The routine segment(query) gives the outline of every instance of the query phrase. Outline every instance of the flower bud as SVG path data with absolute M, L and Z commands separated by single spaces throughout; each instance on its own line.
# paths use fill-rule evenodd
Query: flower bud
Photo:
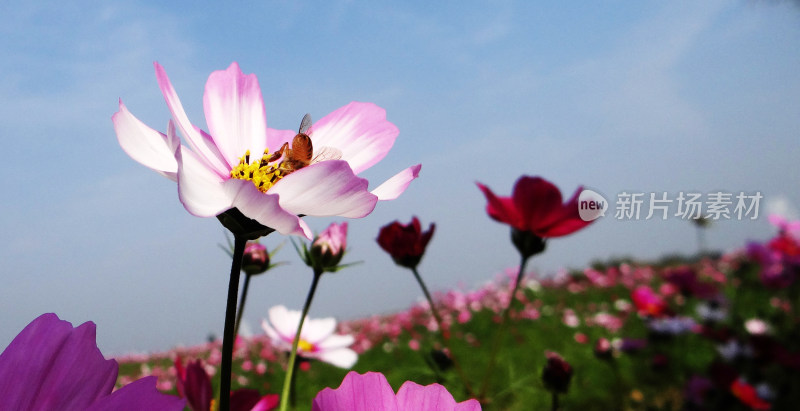
M 434 232 L 435 226 L 432 222 L 427 232 L 423 232 L 419 221 L 417 217 L 413 217 L 411 223 L 405 225 L 396 221 L 381 228 L 377 241 L 381 248 L 390 254 L 395 263 L 403 267 L 414 269 L 419 263 Z
M 323 271 L 335 271 L 344 254 L 346 247 L 347 221 L 340 224 L 332 223 L 329 227 L 316 237 L 311 246 L 308 256 L 309 260 L 307 263 L 314 268 Z
M 542 373 L 542 379 L 546 388 L 551 391 L 557 393 L 566 393 L 568 389 L 573 372 L 571 365 L 561 357 L 557 352 L 548 351 L 545 353 L 547 361 Z
M 613 348 L 610 342 L 607 338 L 599 338 L 595 344 L 594 349 L 594 354 L 596 358 L 605 360 L 609 360 L 613 359 Z
M 254 275 L 266 272 L 270 266 L 270 257 L 265 246 L 256 241 L 247 242 L 242 259 L 242 270 L 249 275 Z

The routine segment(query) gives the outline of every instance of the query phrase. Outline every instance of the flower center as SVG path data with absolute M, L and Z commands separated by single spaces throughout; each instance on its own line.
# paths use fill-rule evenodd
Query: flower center
M 233 178 L 251 181 L 261 192 L 265 193 L 278 181 L 283 177 L 289 174 L 292 171 L 282 166 L 283 162 L 275 161 L 274 154 L 269 156 L 269 149 L 265 149 L 263 156 L 259 159 L 256 159 L 250 162 L 250 152 L 248 149 L 244 156 L 240 158 L 239 164 L 231 169 L 230 175 Z
M 315 351 L 315 348 L 313 344 L 301 338 L 298 342 L 298 351 L 302 352 L 306 352 L 310 353 Z

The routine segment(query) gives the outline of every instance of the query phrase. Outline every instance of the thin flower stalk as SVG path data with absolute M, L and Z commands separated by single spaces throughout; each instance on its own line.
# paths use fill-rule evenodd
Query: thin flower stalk
M 235 333 L 237 302 L 242 259 L 247 241 L 246 238 L 240 235 L 234 234 L 234 247 L 227 299 L 223 336 L 220 389 L 219 411 L 229 411 L 230 407 L 230 397 L 233 348 L 235 337 Z
M 286 411 L 288 408 L 293 378 L 294 373 L 298 347 L 301 336 L 302 327 L 311 305 L 320 279 L 324 271 L 320 269 L 315 268 L 312 283 L 305 302 L 303 308 L 295 337 L 293 341 L 281 396 L 280 411 Z
M 516 299 L 516 295 L 529 257 L 523 254 L 521 260 L 518 273 L 516 277 L 514 286 L 512 290 L 508 304 L 504 310 L 501 319 L 493 344 L 490 356 L 490 360 L 482 382 L 480 392 L 478 398 L 481 403 L 485 402 L 485 397 L 488 386 L 489 378 L 493 372 L 500 344 L 505 332 L 505 328 L 509 318 L 512 304 Z
M 452 349 L 450 335 L 449 331 L 445 330 L 441 317 L 436 308 L 433 300 L 424 282 L 418 272 L 416 266 L 410 267 L 428 302 L 432 314 L 439 330 L 443 343 L 450 353 L 450 357 L 469 395 L 474 397 L 474 393 L 470 384 L 460 364 L 457 360 Z

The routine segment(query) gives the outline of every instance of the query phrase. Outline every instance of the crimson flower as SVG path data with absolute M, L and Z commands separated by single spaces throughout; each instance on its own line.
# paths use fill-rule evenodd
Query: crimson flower
M 740 379 L 737 379 L 731 384 L 730 389 L 733 395 L 739 399 L 744 404 L 754 410 L 771 410 L 771 404 L 759 397 L 756 388 Z
M 147 377 L 140 379 L 113 392 L 118 373 L 118 364 L 113 360 L 106 360 L 96 345 L 96 330 L 94 322 L 87 322 L 74 329 L 69 322 L 61 320 L 53 313 L 41 315 L 22 330 L 0 355 L 0 397 L 3 409 L 18 410 L 182 410 L 185 402 L 176 397 L 160 393 L 155 386 L 157 377 Z
M 210 411 L 214 410 L 213 401 L 213 390 L 211 380 L 201 360 L 190 361 L 185 368 L 179 356 L 174 363 L 177 375 L 177 389 L 179 394 L 187 399 L 189 407 L 192 411 Z M 233 391 L 230 395 L 230 410 L 235 411 L 268 411 L 277 408 L 279 401 L 279 394 L 268 394 L 262 397 L 257 390 L 243 388 Z
M 201 217 L 224 216 L 223 225 L 230 217 L 238 222 L 242 216 L 282 233 L 311 237 L 311 229 L 297 216 L 302 215 L 360 218 L 370 214 L 379 200 L 391 200 L 399 196 L 418 175 L 421 165 L 409 167 L 372 190 L 368 190 L 369 182 L 358 175 L 386 157 L 399 132 L 395 125 L 386 120 L 385 110 L 371 103 L 353 102 L 334 111 L 309 127 L 303 121 L 301 129 L 313 142 L 296 147 L 294 141 L 297 130 L 276 130 L 267 127 L 261 90 L 255 75 L 243 73 L 235 61 L 228 69 L 212 72 L 206 84 L 203 103 L 208 133 L 190 121 L 164 69 L 155 62 L 156 77 L 172 116 L 166 134 L 153 130 L 131 114 L 122 102 L 112 118 L 120 145 L 134 160 L 177 182 L 179 198 L 189 213 Z M 283 148 L 285 144 L 289 150 L 297 149 L 301 160 Z M 183 136 L 187 145 L 182 144 L 179 134 Z
M 383 374 L 372 372 L 368 372 L 362 375 L 352 371 L 346 375 L 339 388 L 335 389 L 327 388 L 319 392 L 313 401 L 312 411 L 437 411 L 441 410 L 452 411 L 480 411 L 481 407 L 477 400 L 473 399 L 457 403 L 447 389 L 441 385 L 437 384 L 422 386 L 410 381 L 405 382 L 400 388 L 396 395 Z
M 423 232 L 419 221 L 417 217 L 413 217 L 411 223 L 407 224 L 401 224 L 398 220 L 381 228 L 377 241 L 381 248 L 390 254 L 395 263 L 406 268 L 415 268 L 419 263 L 434 232 L 435 224 L 431 223 L 429 227 L 428 231 Z
M 570 199 L 566 203 L 562 203 L 562 197 L 558 188 L 548 181 L 540 177 L 521 176 L 515 184 L 511 197 L 498 197 L 485 185 L 477 183 L 487 200 L 486 210 L 490 217 L 500 222 L 508 224 L 512 227 L 512 239 L 515 245 L 523 255 L 530 256 L 538 253 L 544 250 L 544 239 L 568 235 L 585 227 L 591 223 L 580 218 L 578 204 L 578 198 L 583 187 L 578 188 Z
M 478 183 L 488 202 L 487 207 L 487 213 L 495 220 L 508 224 L 517 230 L 530 232 L 542 238 L 558 237 L 568 235 L 589 225 L 592 221 L 585 221 L 581 219 L 578 210 L 578 197 L 583 187 L 579 187 L 568 202 L 562 204 L 562 197 L 560 191 L 555 185 L 540 177 L 522 176 L 516 183 L 511 197 L 498 197 L 485 185 Z
M 547 389 L 556 393 L 566 393 L 568 389 L 573 373 L 572 366 L 561 356 L 557 353 L 552 351 L 547 351 L 545 353 L 547 361 L 542 373 L 542 379 Z

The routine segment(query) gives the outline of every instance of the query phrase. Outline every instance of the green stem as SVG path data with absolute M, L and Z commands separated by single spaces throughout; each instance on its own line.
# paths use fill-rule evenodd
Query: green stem
M 522 255 L 518 273 L 515 282 L 514 286 L 509 299 L 508 305 L 504 311 L 499 325 L 495 337 L 491 353 L 490 360 L 487 370 L 484 376 L 479 395 L 479 400 L 482 404 L 485 400 L 485 397 L 488 386 L 489 378 L 493 371 L 496 361 L 498 350 L 510 315 L 511 307 L 516 298 L 516 294 L 528 260 L 528 256 Z
M 300 319 L 300 321 L 293 342 L 283 386 L 283 389 L 280 400 L 280 411 L 286 411 L 289 403 L 292 381 L 294 373 L 297 354 L 297 349 L 303 324 L 312 302 L 320 278 L 323 272 L 315 269 L 313 281 L 307 296 Z
M 559 408 L 559 401 L 558 394 L 554 391 L 552 392 L 551 405 L 551 410 L 553 411 L 557 411 Z
M 241 295 L 240 297 L 235 325 L 234 332 L 234 339 L 239 333 L 239 329 L 242 319 L 247 296 L 248 292 L 251 275 L 246 273 L 245 272 L 245 277 Z
M 450 357 L 470 397 L 474 397 L 474 393 L 465 373 L 456 358 L 451 345 L 449 332 L 443 327 L 443 323 L 439 314 L 435 307 L 433 300 L 424 282 L 418 272 L 415 266 L 411 268 L 411 269 L 429 304 L 433 316 L 436 322 L 444 344 L 450 353 Z
M 231 381 L 233 348 L 235 336 L 234 332 L 237 303 L 237 298 L 242 259 L 247 240 L 243 236 L 235 235 L 235 242 L 229 284 L 223 335 L 220 390 L 219 411 L 229 411 L 230 407 L 230 401 Z

